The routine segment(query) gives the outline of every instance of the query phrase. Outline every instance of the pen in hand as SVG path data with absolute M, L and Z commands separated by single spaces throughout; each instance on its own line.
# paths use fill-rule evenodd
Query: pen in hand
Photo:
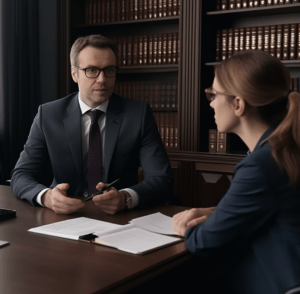
M 118 179 L 114 181 L 109 184 L 100 190 L 93 194 L 83 200 L 83 202 L 85 202 L 91 200 L 94 196 L 102 194 L 104 191 L 111 187 L 121 179 Z

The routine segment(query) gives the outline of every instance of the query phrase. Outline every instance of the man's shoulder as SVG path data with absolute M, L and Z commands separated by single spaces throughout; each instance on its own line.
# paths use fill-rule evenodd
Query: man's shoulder
M 46 109 L 50 109 L 54 108 L 56 109 L 60 107 L 65 108 L 66 108 L 75 97 L 77 97 L 78 93 L 79 92 L 75 92 L 71 94 L 68 94 L 70 95 L 58 99 L 53 101 L 48 102 L 42 105 L 42 107 Z

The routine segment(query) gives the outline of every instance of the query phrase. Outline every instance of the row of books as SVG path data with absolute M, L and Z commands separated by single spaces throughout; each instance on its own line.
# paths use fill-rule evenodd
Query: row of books
M 294 24 L 287 24 L 263 26 L 253 27 L 221 29 L 217 30 L 216 43 L 216 61 L 220 61 L 230 57 L 234 53 L 238 51 L 253 49 L 254 50 L 263 50 L 267 52 L 281 60 L 287 60 L 300 59 L 300 24 L 292 23 Z
M 161 113 L 154 113 L 154 117 L 157 123 L 158 129 L 162 139 L 164 146 L 167 148 L 175 149 L 178 148 L 178 117 L 177 113 L 173 113 L 163 112 Z
M 118 46 L 119 56 L 119 64 L 122 66 L 155 65 L 178 64 L 179 60 L 179 36 L 178 31 L 174 33 L 167 33 L 148 35 L 141 35 L 129 36 L 117 37 L 115 40 Z
M 223 10 L 240 9 L 258 7 L 266 6 L 279 5 L 298 3 L 300 2 L 300 0 L 217 0 L 216 3 L 216 10 Z
M 85 0 L 85 24 L 96 24 L 114 22 L 132 20 L 146 19 L 159 18 L 171 16 L 175 16 L 179 15 L 180 11 L 180 4 L 181 0 Z
M 209 149 L 208 147 L 209 153 L 226 153 L 227 151 L 227 133 L 223 132 L 220 132 L 216 129 L 209 129 Z
M 169 111 L 177 109 L 177 84 L 173 81 L 168 82 L 164 81 L 118 81 L 115 88 L 116 92 L 123 96 L 134 99 L 146 102 L 150 105 L 153 110 L 169 110 Z

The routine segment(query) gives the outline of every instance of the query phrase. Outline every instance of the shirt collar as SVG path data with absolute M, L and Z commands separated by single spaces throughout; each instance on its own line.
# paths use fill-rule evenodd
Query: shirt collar
M 275 126 L 270 126 L 272 127 L 269 127 L 261 137 L 256 145 L 256 146 L 253 151 L 257 149 L 261 146 L 262 146 L 267 142 L 267 138 L 271 135 L 276 128 Z
M 92 108 L 82 101 L 80 97 L 80 95 L 78 92 L 78 98 L 79 104 L 81 111 L 81 113 L 82 115 L 89 111 L 93 109 L 97 109 L 102 111 L 102 112 L 106 113 L 109 101 L 109 100 L 102 103 L 102 104 L 95 108 Z

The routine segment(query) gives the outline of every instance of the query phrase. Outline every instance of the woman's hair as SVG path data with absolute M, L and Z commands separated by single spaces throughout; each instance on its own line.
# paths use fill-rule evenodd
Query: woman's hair
M 114 53 L 116 57 L 117 62 L 118 64 L 118 53 L 117 46 L 114 41 L 102 35 L 98 34 L 96 35 L 91 35 L 83 37 L 80 37 L 76 39 L 71 48 L 70 55 L 70 61 L 72 66 L 78 66 L 77 63 L 77 59 L 79 54 L 85 47 L 89 46 L 100 49 L 106 48 L 110 48 Z
M 269 125 L 277 126 L 276 130 L 269 136 L 268 140 L 272 147 L 272 154 L 280 168 L 286 172 L 289 178 L 290 184 L 295 187 L 300 184 L 300 93 L 289 90 L 290 86 L 290 79 L 289 72 L 279 60 L 267 53 L 259 50 L 248 50 L 239 52 L 215 67 L 215 74 L 220 84 L 226 92 L 236 96 L 242 97 L 248 105 L 252 106 L 260 117 Z

